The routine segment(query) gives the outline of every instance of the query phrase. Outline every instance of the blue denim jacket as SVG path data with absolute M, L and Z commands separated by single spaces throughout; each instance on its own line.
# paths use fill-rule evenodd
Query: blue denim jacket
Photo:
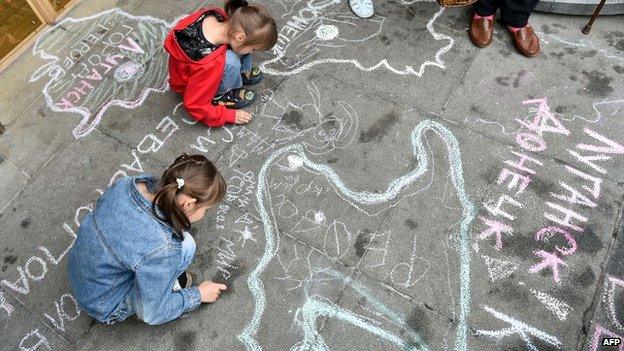
M 176 278 L 190 265 L 195 249 L 195 244 L 190 234 L 184 233 L 184 241 L 179 240 L 169 225 L 155 217 L 151 211 L 151 203 L 139 191 L 135 183 L 143 181 L 152 193 L 158 183 L 152 175 L 121 178 L 102 195 L 93 211 L 84 217 L 81 223 L 75 243 L 69 252 L 68 270 L 70 283 L 79 305 L 91 316 L 100 322 L 111 324 L 122 321 L 136 313 L 139 318 L 151 325 L 166 323 L 201 305 L 201 296 L 197 286 L 173 291 Z

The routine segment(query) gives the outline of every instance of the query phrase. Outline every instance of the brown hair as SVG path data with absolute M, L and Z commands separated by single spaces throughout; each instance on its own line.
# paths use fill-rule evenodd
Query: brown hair
M 262 45 L 262 51 L 270 50 L 275 44 L 278 36 L 276 24 L 270 13 L 264 6 L 255 4 L 250 6 L 246 0 L 227 0 L 224 6 L 229 18 L 228 22 L 230 27 L 228 35 L 231 39 L 237 32 L 241 31 L 245 34 L 246 39 L 243 45 L 247 46 L 258 45 Z
M 172 225 L 176 236 L 183 241 L 183 231 L 189 230 L 191 224 L 184 212 L 176 202 L 177 195 L 185 194 L 197 200 L 196 205 L 213 205 L 221 201 L 225 195 L 226 189 L 226 182 L 213 164 L 208 159 L 201 155 L 190 155 L 184 154 L 175 160 L 173 164 L 164 172 L 156 191 L 152 204 L 152 211 L 155 216 Z M 156 212 L 156 205 L 164 215 L 164 219 Z M 176 179 L 183 179 L 184 185 L 180 187 Z

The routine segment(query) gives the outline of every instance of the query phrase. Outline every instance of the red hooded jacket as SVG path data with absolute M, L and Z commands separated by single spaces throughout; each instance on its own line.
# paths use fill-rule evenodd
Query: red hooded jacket
M 168 64 L 170 85 L 172 90 L 183 96 L 183 103 L 190 115 L 195 119 L 211 127 L 217 127 L 222 126 L 226 123 L 235 123 L 236 111 L 220 105 L 212 105 L 212 100 L 216 93 L 221 81 L 225 65 L 227 45 L 221 45 L 211 53 L 198 61 L 194 61 L 189 58 L 177 42 L 174 31 L 182 30 L 199 18 L 206 11 L 218 11 L 226 21 L 229 17 L 221 7 L 209 7 L 197 11 L 181 20 L 167 36 L 164 45 L 165 49 L 170 55 Z

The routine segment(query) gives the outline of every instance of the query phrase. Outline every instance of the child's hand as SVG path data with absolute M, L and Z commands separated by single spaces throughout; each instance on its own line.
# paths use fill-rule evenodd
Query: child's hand
M 241 110 L 237 110 L 236 112 L 236 116 L 235 123 L 238 124 L 246 124 L 250 122 L 251 120 L 251 114 L 245 111 Z
M 201 296 L 201 302 L 206 303 L 212 303 L 218 299 L 221 292 L 227 289 L 227 286 L 223 284 L 215 283 L 211 281 L 205 281 L 198 285 Z

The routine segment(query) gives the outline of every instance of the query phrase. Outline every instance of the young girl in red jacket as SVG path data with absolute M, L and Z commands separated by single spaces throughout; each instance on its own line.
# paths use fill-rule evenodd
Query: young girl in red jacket
M 263 79 L 263 74 L 251 65 L 251 52 L 271 50 L 277 40 L 277 30 L 275 22 L 266 8 L 260 5 L 249 5 L 246 0 L 228 0 L 223 8 L 211 7 L 201 9 L 181 20 L 166 37 L 164 46 L 169 55 L 169 76 L 171 89 L 183 96 L 183 103 L 190 115 L 197 120 L 211 127 L 222 126 L 226 123 L 246 124 L 250 121 L 251 115 L 242 109 L 251 105 L 256 97 L 255 91 L 241 87 L 257 84 Z

